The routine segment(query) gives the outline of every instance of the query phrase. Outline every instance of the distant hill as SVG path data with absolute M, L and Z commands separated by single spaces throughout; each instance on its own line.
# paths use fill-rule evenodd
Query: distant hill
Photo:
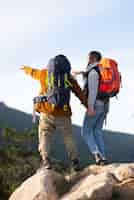
M 31 115 L 26 113 L 13 108 L 8 107 L 4 102 L 0 102 L 0 128 L 7 127 L 13 128 L 19 131 L 22 131 L 26 129 L 30 129 L 32 126 L 32 117 Z
M 107 158 L 108 156 L 109 161 L 114 162 L 134 162 L 134 135 L 128 135 L 130 134 L 116 132 L 108 131 L 105 130 L 104 134 L 104 138 L 106 147 Z M 83 140 L 80 133 L 81 128 L 77 126 L 73 126 L 73 127 L 75 138 L 79 152 L 80 157 L 83 164 L 84 165 L 86 165 L 90 163 L 93 163 L 94 161 L 91 154 L 90 153 L 87 146 Z M 55 136 L 55 138 L 52 145 L 52 151 L 53 155 L 58 158 L 59 157 L 63 159 L 65 159 L 65 154 L 63 154 L 64 150 L 61 150 L 65 148 L 64 147 L 62 143 L 62 141 L 59 136 Z M 59 137 L 58 139 L 56 138 Z
M 121 162 L 126 161 L 124 162 L 134 161 L 134 135 L 127 134 L 116 132 L 109 131 L 105 131 L 104 137 L 106 146 L 106 150 L 108 158 L 113 161 L 119 161 Z M 12 108 L 8 107 L 3 103 L 1 101 L 0 106 L 0 128 L 5 127 L 13 128 L 17 130 L 18 132 L 22 132 L 26 130 L 27 129 L 31 129 L 33 125 L 32 122 L 32 117 L 31 115 Z M 81 128 L 78 126 L 73 125 L 73 128 L 76 141 L 79 151 L 80 156 L 83 163 L 85 163 L 89 161 L 92 162 L 92 159 L 90 154 L 89 153 L 87 146 L 83 140 L 80 133 L 81 133 Z M 52 142 L 52 154 L 59 159 L 66 159 L 66 154 L 62 153 L 66 151 L 64 151 L 64 147 L 62 141 L 62 140 L 59 135 L 60 134 L 56 134 Z M 34 146 L 38 145 L 37 144 L 37 141 L 36 140 Z

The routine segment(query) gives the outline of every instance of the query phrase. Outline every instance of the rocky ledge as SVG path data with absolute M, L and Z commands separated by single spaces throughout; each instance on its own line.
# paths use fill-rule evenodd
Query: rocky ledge
M 9 200 L 134 200 L 134 163 L 129 164 L 113 164 L 105 166 L 100 166 L 92 165 L 84 169 L 80 172 L 76 174 L 70 175 L 63 175 L 57 172 L 50 170 L 39 169 L 36 174 L 29 178 L 19 187 L 16 190 L 11 196 Z

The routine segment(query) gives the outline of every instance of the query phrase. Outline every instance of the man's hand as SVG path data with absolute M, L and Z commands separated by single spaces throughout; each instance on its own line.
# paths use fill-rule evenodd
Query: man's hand
M 87 114 L 90 116 L 95 116 L 96 113 L 95 112 L 93 108 L 91 107 L 90 106 L 87 110 Z

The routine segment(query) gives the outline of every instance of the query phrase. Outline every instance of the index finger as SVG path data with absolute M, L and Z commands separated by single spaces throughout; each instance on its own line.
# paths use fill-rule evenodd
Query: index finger
M 24 70 L 25 68 L 25 66 L 23 64 L 20 68 L 20 70 Z

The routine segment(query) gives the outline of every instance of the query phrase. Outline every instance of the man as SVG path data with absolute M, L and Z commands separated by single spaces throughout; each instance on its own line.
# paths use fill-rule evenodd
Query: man
M 105 152 L 103 136 L 103 132 L 102 130 L 104 122 L 106 119 L 107 114 L 109 109 L 109 98 L 100 99 L 98 96 L 99 81 L 100 79 L 98 71 L 96 67 L 97 67 L 102 57 L 100 52 L 94 51 L 93 51 L 89 53 L 89 60 L 87 68 L 85 74 L 85 90 L 88 96 L 88 109 L 84 119 L 83 126 L 83 131 L 82 129 L 83 136 L 96 160 L 96 164 L 101 165 L 103 165 L 107 163 L 106 157 L 105 156 Z
M 73 72 L 75 76 L 76 75 L 82 74 L 85 82 L 84 87 L 85 94 L 87 95 L 88 99 L 88 108 L 84 118 L 82 132 L 83 138 L 84 136 L 85 141 L 88 145 L 91 152 L 95 158 L 96 162 L 96 164 L 101 165 L 103 165 L 107 163 L 107 161 L 105 155 L 103 136 L 102 128 L 108 112 L 109 106 L 109 98 L 104 98 L 102 99 L 98 97 L 99 84 L 100 80 L 100 76 L 98 68 L 98 65 L 102 57 L 100 52 L 95 51 L 91 51 L 89 54 L 88 63 L 86 70 L 86 71 Z
M 79 170 L 79 161 L 78 156 L 75 145 L 73 140 L 72 127 L 71 119 L 70 96 L 70 91 L 74 92 L 75 94 L 80 100 L 84 105 L 87 105 L 86 101 L 86 97 L 77 83 L 70 74 L 71 67 L 70 63 L 67 58 L 63 55 L 59 55 L 52 59 L 51 59 L 46 69 L 38 70 L 27 66 L 23 66 L 22 70 L 33 78 L 39 81 L 41 86 L 40 96 L 35 99 L 35 105 L 36 111 L 40 112 L 39 131 L 39 151 L 43 161 L 44 166 L 47 170 L 52 168 L 50 154 L 51 147 L 50 142 L 55 130 L 59 129 L 62 133 L 69 157 L 71 160 L 72 166 L 76 171 Z M 46 98 L 48 100 L 42 100 Z

